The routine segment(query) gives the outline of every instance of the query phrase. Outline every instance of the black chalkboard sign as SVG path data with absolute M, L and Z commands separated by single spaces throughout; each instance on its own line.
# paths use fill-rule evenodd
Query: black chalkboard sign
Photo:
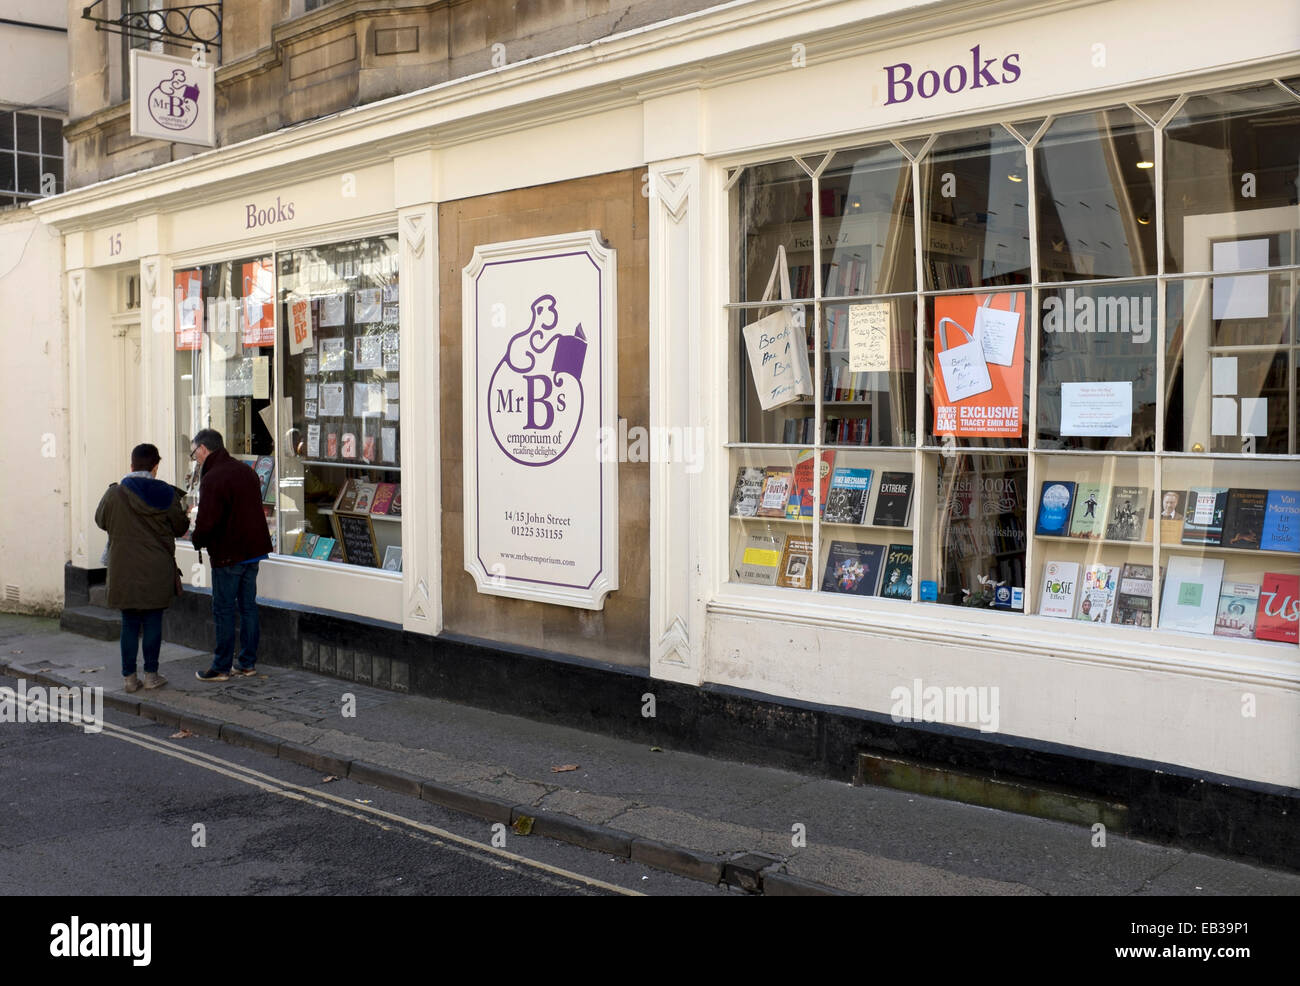
M 345 561 L 351 564 L 378 568 L 380 564 L 371 520 L 368 514 L 352 514 L 335 512 L 334 519 L 343 549 Z

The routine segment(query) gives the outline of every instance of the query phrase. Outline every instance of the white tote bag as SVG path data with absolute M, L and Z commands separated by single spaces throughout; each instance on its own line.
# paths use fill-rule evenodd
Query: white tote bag
M 938 342 L 946 348 L 936 355 L 949 401 L 955 403 L 993 388 L 981 343 L 954 319 L 945 317 L 940 319 L 937 329 Z M 955 325 L 965 337 L 966 341 L 954 347 L 947 348 L 946 325 Z
M 976 312 L 974 334 L 975 339 L 979 342 L 987 363 L 1008 367 L 1012 365 L 1019 332 L 1021 315 L 1016 311 L 1017 294 L 1009 294 L 1009 311 L 992 307 L 994 296 L 989 294 Z
M 751 370 L 762 410 L 767 411 L 813 396 L 813 386 L 802 310 L 797 306 L 785 306 L 778 311 L 744 327 L 743 332 Z M 770 301 L 779 273 L 780 283 L 780 301 L 787 302 L 791 300 L 789 275 L 784 246 L 778 246 L 776 260 L 761 301 Z

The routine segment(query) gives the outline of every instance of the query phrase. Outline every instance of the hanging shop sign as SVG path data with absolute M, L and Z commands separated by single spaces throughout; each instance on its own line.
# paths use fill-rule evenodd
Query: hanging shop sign
M 157 54 L 137 49 L 130 52 L 131 100 L 130 131 L 133 136 L 212 147 L 216 145 L 215 130 L 215 70 L 211 64 L 196 65 L 193 60 Z
M 590 609 L 602 609 L 605 595 L 618 587 L 617 455 L 602 455 L 603 438 L 617 427 L 616 255 L 594 230 L 478 247 L 463 274 L 463 344 L 465 568 L 473 575 L 480 592 Z

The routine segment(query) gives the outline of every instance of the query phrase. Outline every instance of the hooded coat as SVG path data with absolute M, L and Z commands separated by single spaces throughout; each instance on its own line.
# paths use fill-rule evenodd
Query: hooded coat
M 107 593 L 107 603 L 111 608 L 139 610 L 162 609 L 170 605 L 176 593 L 175 537 L 184 534 L 190 525 L 182 503 L 183 492 L 160 480 L 133 475 L 107 489 L 96 510 L 95 523 L 109 534 Z
M 256 472 L 243 462 L 234 458 L 224 449 L 209 452 L 200 472 L 199 507 L 190 541 L 196 549 L 207 549 L 213 568 L 226 567 L 269 555 L 273 548 L 262 503 L 261 482 Z

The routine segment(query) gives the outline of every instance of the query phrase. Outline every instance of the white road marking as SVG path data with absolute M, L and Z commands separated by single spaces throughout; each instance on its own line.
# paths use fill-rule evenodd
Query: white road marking
M 518 867 L 540 870 L 567 880 L 628 896 L 646 896 L 641 892 L 528 858 L 488 844 L 484 844 L 414 819 L 280 779 L 197 750 L 190 750 L 160 738 L 143 736 L 135 731 L 103 720 L 103 734 L 220 774 L 270 793 L 357 819 L 389 831 L 396 830 L 379 820 L 383 819 L 434 837 L 419 839 L 461 854 L 481 859 L 483 853 L 499 858 L 481 860 L 502 869 L 522 872 Z M 42 701 L 35 704 L 46 710 L 57 711 Z M 407 831 L 408 836 L 420 838 Z

